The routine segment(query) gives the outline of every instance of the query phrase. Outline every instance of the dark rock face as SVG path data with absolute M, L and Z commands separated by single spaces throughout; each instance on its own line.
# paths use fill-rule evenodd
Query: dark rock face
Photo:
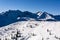
M 54 18 L 58 21 L 60 21 L 60 15 L 55 15 Z
M 35 13 L 27 12 L 29 11 L 22 12 L 19 10 L 10 10 L 8 11 L 7 11 L 3 13 L 2 12 L 2 16 L 0 13 L 0 27 L 5 26 L 12 23 L 19 21 L 27 21 L 31 19 L 29 18 L 31 18 L 37 21 L 39 20 L 39 21 L 44 21 L 44 20 L 40 20 L 40 19 L 45 19 L 47 16 L 47 14 L 53 18 L 55 19 L 49 19 L 45 20 L 45 21 L 60 21 L 60 15 L 53 16 L 53 15 L 46 13 L 48 12 L 43 12 L 41 16 L 38 15 Z M 38 16 L 40 17 L 38 18 L 37 19 Z M 19 17 L 19 18 L 18 19 L 18 17 Z

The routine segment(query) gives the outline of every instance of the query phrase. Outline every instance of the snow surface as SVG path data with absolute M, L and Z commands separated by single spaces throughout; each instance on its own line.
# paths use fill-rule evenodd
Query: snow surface
M 51 21 L 53 22 L 49 21 L 18 21 L 20 22 L 13 23 L 11 24 L 0 28 L 0 39 L 3 40 L 60 40 L 60 22 L 55 22 Z

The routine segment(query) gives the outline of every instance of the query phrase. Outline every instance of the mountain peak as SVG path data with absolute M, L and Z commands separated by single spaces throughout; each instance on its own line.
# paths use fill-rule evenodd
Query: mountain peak
M 49 13 L 45 12 L 44 12 L 38 11 L 40 12 L 37 12 L 38 17 L 37 18 L 41 20 L 53 19 L 54 19 Z
M 44 12 L 38 11 L 37 13 L 33 13 L 28 11 L 21 12 L 23 11 L 17 10 L 10 10 L 5 12 L 1 15 L 0 16 L 0 26 L 4 26 L 18 21 L 24 21 L 33 20 L 37 21 L 35 20 L 40 20 L 45 21 L 43 20 L 48 21 L 53 21 L 51 20 L 56 21 L 60 21 L 60 16 L 55 16 L 46 12 Z M 9 20 L 9 21 L 8 22 L 8 20 Z M 4 24 L 3 25 L 3 23 L 4 23 Z
M 41 16 L 43 14 L 41 13 L 43 12 L 39 11 L 38 10 L 37 15 Z
M 36 18 L 39 18 L 43 13 L 40 11 L 37 12 L 38 17 Z

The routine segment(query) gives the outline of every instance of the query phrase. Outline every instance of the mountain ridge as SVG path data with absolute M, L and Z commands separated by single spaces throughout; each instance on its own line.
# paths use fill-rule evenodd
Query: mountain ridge
M 37 14 L 40 13 L 40 12 L 39 12 L 35 13 L 34 13 L 27 11 L 21 12 L 23 11 L 17 10 L 9 10 L 0 14 L 0 27 L 3 26 L 13 23 L 19 21 L 26 21 L 30 20 L 41 21 L 60 21 L 60 15 L 53 15 L 46 12 L 41 12 L 41 14 L 42 15 L 38 14 L 40 15 Z

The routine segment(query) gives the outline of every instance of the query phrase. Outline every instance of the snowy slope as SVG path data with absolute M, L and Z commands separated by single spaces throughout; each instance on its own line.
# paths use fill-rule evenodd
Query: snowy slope
M 34 13 L 27 11 L 21 12 L 23 11 L 17 10 L 10 10 L 5 12 L 4 12 L 0 14 L 0 40 L 60 40 L 60 24 L 59 26 L 60 22 L 60 15 L 53 15 L 46 12 L 40 12 Z
M 60 22 L 55 22 L 41 21 L 18 21 L 20 22 L 13 23 L 11 24 L 0 28 L 0 39 L 3 40 L 60 40 Z

